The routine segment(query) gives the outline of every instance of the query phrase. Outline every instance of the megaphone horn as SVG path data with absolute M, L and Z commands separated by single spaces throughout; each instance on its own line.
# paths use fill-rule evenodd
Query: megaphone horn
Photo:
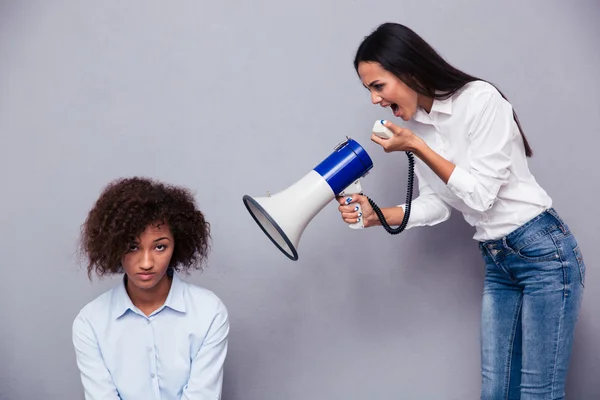
M 254 220 L 273 243 L 289 258 L 294 261 L 298 260 L 298 247 L 301 236 L 309 222 L 332 200 L 337 196 L 343 196 L 363 192 L 359 180 L 366 175 L 373 166 L 373 162 L 364 148 L 347 136 L 346 140 L 337 145 L 332 153 L 312 170 L 288 188 L 275 194 L 262 197 L 243 196 L 243 202 Z M 353 228 L 363 228 L 362 217 L 358 222 L 349 226 Z M 357 211 L 362 212 L 358 204 Z

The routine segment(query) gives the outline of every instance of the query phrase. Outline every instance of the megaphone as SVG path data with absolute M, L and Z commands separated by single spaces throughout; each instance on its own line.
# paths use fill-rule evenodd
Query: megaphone
M 298 248 L 301 236 L 309 222 L 331 201 L 337 196 L 345 196 L 362 192 L 360 178 L 366 176 L 373 166 L 373 162 L 364 148 L 353 139 L 347 137 L 344 141 L 338 144 L 330 155 L 295 183 L 286 189 L 273 195 L 268 194 L 262 197 L 243 196 L 243 202 L 254 220 L 273 243 L 289 258 L 294 261 L 298 260 Z M 359 229 L 365 226 L 360 216 L 355 224 L 350 224 L 351 228 Z M 359 213 L 362 211 L 357 203 L 356 209 Z
M 346 140 L 337 145 L 330 155 L 298 181 L 286 189 L 272 196 L 268 192 L 266 197 L 243 196 L 243 202 L 254 220 L 271 241 L 291 260 L 298 261 L 298 247 L 301 236 L 309 222 L 332 200 L 337 196 L 345 196 L 353 194 L 362 194 L 360 179 L 368 174 L 373 166 L 373 162 L 367 152 L 353 139 L 346 136 Z M 387 222 L 381 210 L 373 200 L 366 196 L 369 203 L 384 229 L 390 234 L 395 235 L 405 230 L 409 219 L 413 194 L 414 172 L 414 157 L 411 151 L 405 151 L 409 163 L 406 201 L 403 220 L 398 227 L 392 228 Z M 386 120 L 377 120 L 371 132 L 383 139 L 390 139 L 394 135 L 385 125 Z M 355 229 L 364 228 L 361 206 L 356 203 L 355 210 L 359 212 L 358 222 L 348 225 Z

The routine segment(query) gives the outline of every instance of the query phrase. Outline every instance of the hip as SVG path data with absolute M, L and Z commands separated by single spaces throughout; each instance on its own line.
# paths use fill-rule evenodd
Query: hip
M 484 241 L 479 243 L 480 250 L 489 271 L 499 269 L 510 276 L 515 283 L 543 274 L 555 274 L 563 285 L 574 283 L 585 284 L 585 278 L 586 268 L 581 248 L 569 226 L 563 221 L 554 208 L 549 208 L 500 239 Z

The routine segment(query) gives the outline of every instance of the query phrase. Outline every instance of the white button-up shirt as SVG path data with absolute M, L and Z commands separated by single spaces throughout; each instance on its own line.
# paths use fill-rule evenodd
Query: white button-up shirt
M 447 185 L 421 160 L 415 157 L 415 174 L 419 183 L 419 196 L 413 200 L 407 229 L 418 226 L 435 225 L 448 219 L 452 208 L 459 210 L 467 222 L 476 228 L 474 239 L 481 241 L 499 239 L 553 205 L 552 200 L 536 181 L 528 167 L 521 135 L 514 120 L 512 107 L 491 84 L 482 81 L 470 82 L 447 100 L 434 100 L 430 114 L 419 108 L 412 120 L 403 125 L 424 140 L 431 149 L 456 165 Z
M 218 297 L 209 290 L 186 283 L 174 274 L 170 290 L 164 305 L 147 317 L 131 302 L 123 283 L 101 295 L 84 307 L 73 322 L 73 342 L 86 400 L 219 400 L 221 396 L 224 361 L 226 357 L 229 327 L 227 310 Z

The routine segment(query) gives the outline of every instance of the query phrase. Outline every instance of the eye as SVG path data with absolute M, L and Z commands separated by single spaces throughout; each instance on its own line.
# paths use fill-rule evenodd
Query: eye
M 385 84 L 377 84 L 373 85 L 373 88 L 377 91 L 381 91 L 383 89 L 384 85 Z
M 166 250 L 167 246 L 164 244 L 160 244 L 156 246 L 156 248 L 158 251 L 162 251 Z
M 137 245 L 133 244 L 131 244 L 130 246 L 129 244 L 128 251 L 129 252 L 130 252 L 134 251 L 138 249 Z

